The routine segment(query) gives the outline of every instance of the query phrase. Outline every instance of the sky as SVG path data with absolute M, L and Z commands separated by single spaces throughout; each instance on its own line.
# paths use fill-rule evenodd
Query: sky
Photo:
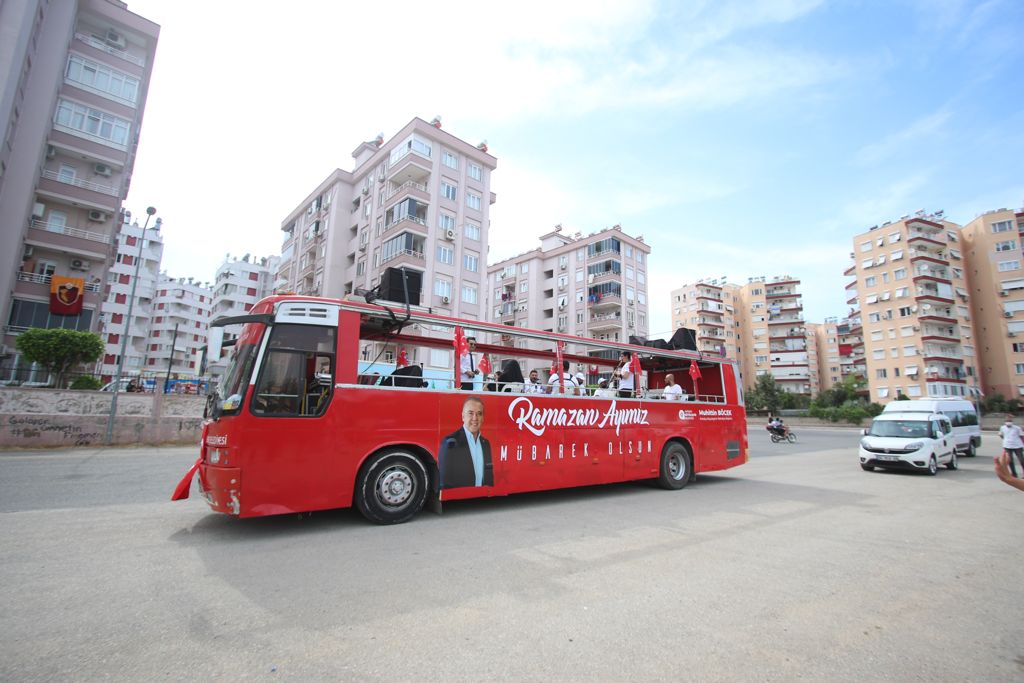
M 1016 0 L 711 0 L 610 0 L 346 3 L 299 1 L 254 13 L 249 2 L 128 0 L 128 9 L 162 26 L 127 207 L 140 217 L 151 204 L 163 220 L 164 268 L 171 276 L 211 280 L 226 254 L 263 256 L 280 253 L 282 220 L 335 169 L 353 170 L 352 150 L 382 132 L 387 140 L 412 119 L 441 116 L 444 129 L 473 145 L 485 139 L 498 164 L 493 177 L 489 264 L 531 249 L 557 224 L 587 234 L 617 224 L 652 247 L 648 276 L 651 337 L 671 334 L 670 290 L 706 277 L 741 284 L 755 276 L 800 278 L 807 322 L 848 314 L 844 287 L 855 233 L 924 208 L 963 225 L 985 211 L 1024 206 L 1024 4 Z

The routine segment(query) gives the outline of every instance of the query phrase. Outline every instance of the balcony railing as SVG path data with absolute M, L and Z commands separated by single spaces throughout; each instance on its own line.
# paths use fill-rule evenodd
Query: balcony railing
M 53 129 L 77 137 L 92 141 L 102 145 L 114 148 L 119 150 L 126 151 L 128 146 L 127 142 L 119 142 L 64 125 L 56 123 L 53 123 Z
M 20 281 L 48 285 L 51 283 L 51 276 L 29 272 L 19 271 L 17 275 L 17 280 Z M 95 292 L 99 292 L 101 288 L 100 283 L 86 283 L 85 286 L 86 291 Z
M 396 187 L 387 194 L 386 201 L 389 200 L 398 194 L 408 189 L 414 189 L 426 193 L 428 192 L 426 185 L 412 181 L 408 181 Z
M 45 178 L 68 184 L 85 189 L 115 197 L 120 197 L 120 189 L 112 186 L 88 181 L 75 177 L 70 178 L 61 176 L 59 172 L 51 170 L 43 170 L 42 175 Z
M 75 38 L 95 48 L 139 66 L 145 66 L 144 60 L 125 51 L 115 48 L 92 36 L 79 33 L 75 33 Z
M 56 224 L 36 219 L 31 221 L 31 227 L 50 232 L 61 234 L 105 244 L 109 244 L 113 241 L 111 236 L 103 233 L 93 232 L 70 226 Z
M 381 262 L 383 264 L 398 258 L 405 256 L 420 260 L 424 260 L 424 254 L 422 251 L 406 250 L 401 250 L 383 258 Z

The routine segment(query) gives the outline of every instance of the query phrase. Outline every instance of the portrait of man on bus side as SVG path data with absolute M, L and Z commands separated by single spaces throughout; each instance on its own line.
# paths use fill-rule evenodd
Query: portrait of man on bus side
M 484 417 L 484 403 L 479 397 L 471 396 L 463 401 L 461 414 L 462 426 L 450 434 L 442 438 L 438 452 L 438 462 L 441 489 L 482 486 L 493 486 L 493 469 L 490 442 L 481 433 Z

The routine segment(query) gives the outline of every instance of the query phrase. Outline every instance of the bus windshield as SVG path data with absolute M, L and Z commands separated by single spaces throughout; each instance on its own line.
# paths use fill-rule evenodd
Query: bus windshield
M 265 329 L 265 325 L 256 323 L 248 325 L 240 336 L 234 348 L 217 396 L 219 414 L 236 414 L 240 408 L 249 381 L 261 338 Z

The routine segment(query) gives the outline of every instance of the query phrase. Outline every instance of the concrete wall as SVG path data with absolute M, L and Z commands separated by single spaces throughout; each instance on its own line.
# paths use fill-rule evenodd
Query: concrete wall
M 0 391 L 0 449 L 65 447 L 106 445 L 106 432 L 112 394 L 98 391 L 75 391 L 54 389 L 3 387 Z M 205 398 L 201 396 L 121 393 L 118 397 L 118 409 L 114 425 L 113 444 L 118 445 L 157 444 L 198 444 Z

